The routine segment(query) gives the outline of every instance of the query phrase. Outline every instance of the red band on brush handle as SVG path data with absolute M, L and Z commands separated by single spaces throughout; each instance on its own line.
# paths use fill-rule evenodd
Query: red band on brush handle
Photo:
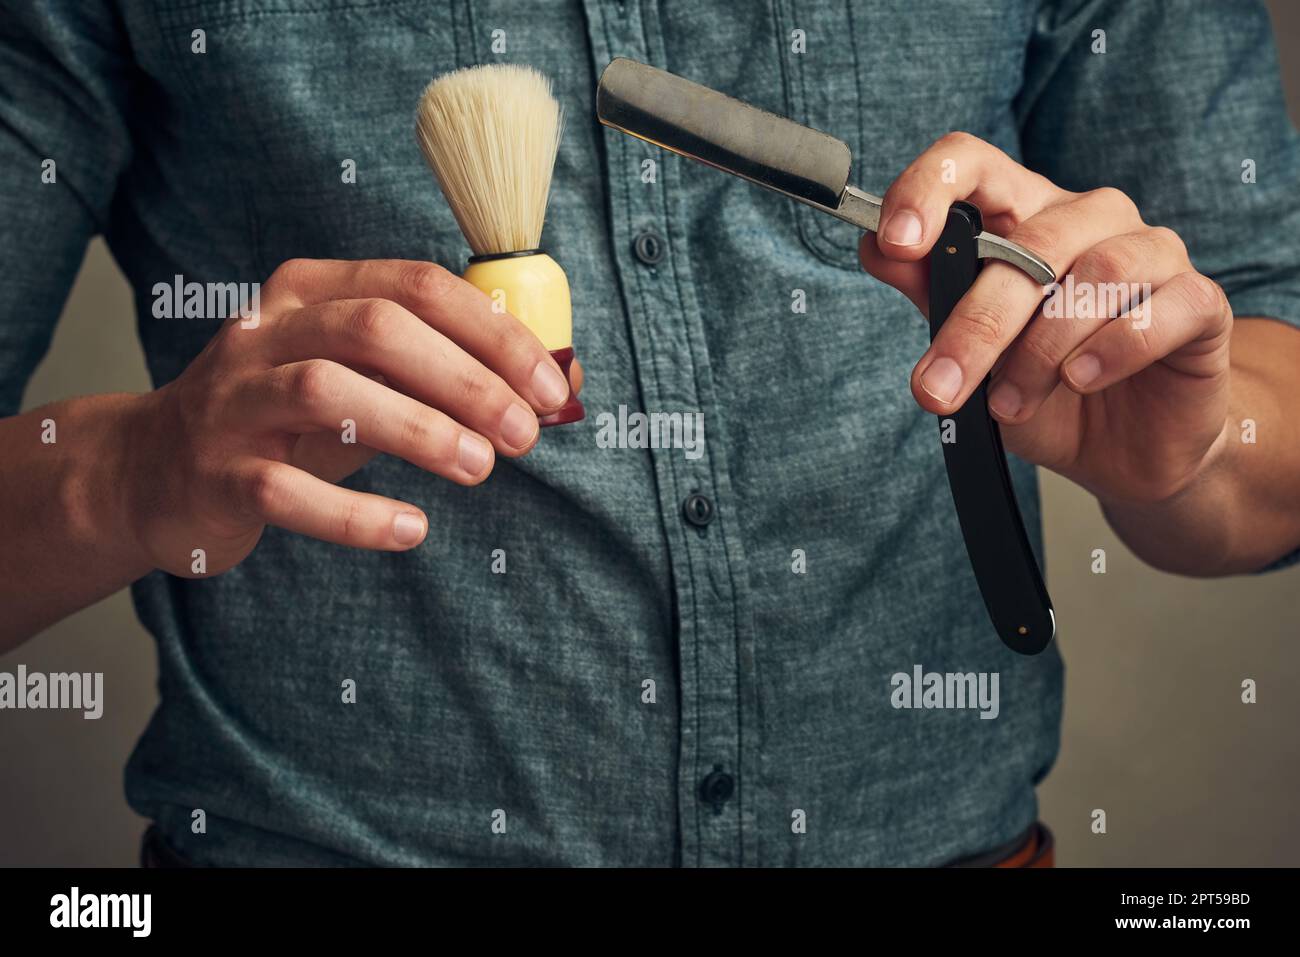
M 563 406 L 555 412 L 542 416 L 538 419 L 540 426 L 545 427 L 565 424 L 580 421 L 585 417 L 585 408 L 571 389 L 569 398 Z M 571 346 L 549 352 L 559 366 L 567 381 L 569 381 L 570 369 L 574 359 L 574 351 Z

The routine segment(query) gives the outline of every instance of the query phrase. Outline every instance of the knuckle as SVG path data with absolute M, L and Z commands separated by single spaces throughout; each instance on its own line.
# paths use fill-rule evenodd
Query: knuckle
M 475 409 L 483 407 L 488 401 L 493 391 L 489 378 L 484 370 L 470 369 L 461 374 L 458 381 L 457 388 L 458 397 L 463 407 L 469 409 Z
M 918 165 L 914 164 L 903 171 L 888 187 L 883 198 L 884 211 L 913 205 L 915 196 L 924 195 L 925 185 L 931 177 Z M 873 238 L 870 245 L 876 245 Z
M 444 298 L 450 286 L 457 279 L 448 270 L 434 263 L 416 263 L 406 268 L 400 279 L 400 287 L 404 295 L 416 302 L 432 302 Z
M 236 323 L 232 321 L 226 324 L 205 346 L 201 355 L 205 367 L 211 371 L 231 369 L 242 364 L 249 351 L 249 337 L 239 334 L 235 327 Z
M 352 337 L 363 344 L 383 338 L 390 330 L 395 308 L 391 302 L 380 299 L 370 299 L 363 302 L 352 314 L 349 331 Z
M 356 541 L 366 529 L 366 508 L 363 500 L 356 496 L 350 496 L 339 518 L 339 527 L 340 537 L 346 541 Z
M 331 363 L 325 360 L 314 359 L 304 361 L 296 366 L 289 384 L 289 392 L 293 399 L 304 405 L 315 405 L 323 401 L 329 396 L 334 377 Z
M 1218 283 L 1206 276 L 1196 272 L 1190 271 L 1180 274 L 1172 281 L 1184 303 L 1197 315 L 1204 316 L 1222 315 L 1225 310 L 1226 297 Z
M 175 397 L 175 407 L 187 433 L 191 434 L 198 430 L 197 426 L 209 420 L 215 410 L 221 408 L 228 399 L 228 394 L 224 388 L 215 395 L 212 386 L 215 377 L 208 376 L 202 377 L 197 381 L 191 375 L 182 375 L 175 383 L 170 393 Z
M 273 272 L 268 281 L 268 285 L 285 286 L 291 288 L 296 287 L 309 269 L 311 260 L 304 258 L 292 258 L 281 263 Z
M 1022 363 L 1037 373 L 1056 372 L 1065 354 L 1051 335 L 1032 329 L 1022 338 L 1016 349 Z
M 1059 247 L 1061 240 L 1061 227 L 1040 217 L 1035 217 L 1023 222 L 1014 229 L 1008 238 L 1017 243 L 1039 254 L 1051 257 L 1051 253 Z
M 1181 255 L 1185 257 L 1187 253 L 1186 246 L 1181 236 L 1173 229 L 1163 226 L 1150 227 L 1148 235 L 1157 246 L 1170 248 L 1175 250 Z
M 262 465 L 249 470 L 242 480 L 240 492 L 243 507 L 254 514 L 264 516 L 276 513 L 282 494 L 275 468 L 266 465 Z
M 404 448 L 410 449 L 427 450 L 435 447 L 437 443 L 437 429 L 429 416 L 417 413 L 408 415 L 404 417 L 399 427 L 399 440 Z
M 995 347 L 1001 344 L 1006 320 L 1003 312 L 991 303 L 975 301 L 968 304 L 962 311 L 960 328 L 965 335 L 986 346 Z
M 499 323 L 492 332 L 490 347 L 492 355 L 503 363 L 497 368 L 518 368 L 527 374 L 531 373 L 533 367 L 540 358 L 540 346 L 536 337 L 530 333 L 522 324 L 515 320 Z
M 1154 357 L 1159 354 L 1160 339 L 1153 324 L 1147 325 L 1131 323 L 1126 323 L 1128 334 L 1131 338 L 1125 345 L 1138 355 Z
M 1108 208 L 1128 214 L 1137 213 L 1137 206 L 1129 196 L 1121 190 L 1112 186 L 1104 186 L 1092 190 L 1085 194 L 1085 198 L 1089 199 Z
M 241 401 L 256 379 L 248 376 L 228 374 L 208 378 L 200 388 L 188 388 L 177 396 L 185 403 L 182 408 L 187 426 L 198 434 L 225 434 L 225 424 L 232 410 L 238 408 Z
M 961 149 L 983 142 L 970 133 L 960 130 L 954 130 L 944 134 L 935 142 L 934 146 L 942 148 Z
M 1116 242 L 1099 244 L 1086 251 L 1077 261 L 1075 269 L 1076 277 L 1088 281 L 1115 279 L 1132 276 L 1138 259 L 1134 252 L 1128 245 Z

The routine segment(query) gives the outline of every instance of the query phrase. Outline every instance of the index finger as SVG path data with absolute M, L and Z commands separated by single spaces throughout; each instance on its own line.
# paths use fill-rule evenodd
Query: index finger
M 444 268 L 431 262 L 396 260 L 290 260 L 277 269 L 271 280 L 284 288 L 304 306 L 339 299 L 386 299 L 403 306 L 500 376 L 539 412 L 555 411 L 569 399 L 569 382 L 538 337 L 511 314 L 494 310 L 489 296 Z
M 967 200 L 980 208 L 987 228 L 1004 233 L 1066 194 L 1046 178 L 1021 166 L 998 148 L 970 134 L 955 131 L 940 138 L 912 162 L 896 179 L 884 195 L 877 246 L 887 258 L 913 262 L 928 253 L 943 229 L 949 207 L 954 201 Z

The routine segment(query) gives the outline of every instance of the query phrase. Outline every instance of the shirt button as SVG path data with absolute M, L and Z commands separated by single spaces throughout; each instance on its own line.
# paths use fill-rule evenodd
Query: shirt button
M 721 814 L 723 804 L 731 798 L 735 790 L 735 782 L 733 776 L 722 770 L 720 765 L 715 765 L 714 770 L 704 777 L 700 785 L 700 797 L 703 802 L 711 805 L 715 814 Z
M 708 525 L 713 519 L 715 510 L 712 502 L 708 497 L 700 493 L 692 493 L 686 497 L 683 503 L 683 513 L 685 518 L 690 524 L 702 528 Z
M 665 253 L 665 243 L 661 236 L 652 230 L 647 229 L 636 236 L 633 246 L 636 257 L 644 264 L 650 266 L 656 265 L 663 260 Z

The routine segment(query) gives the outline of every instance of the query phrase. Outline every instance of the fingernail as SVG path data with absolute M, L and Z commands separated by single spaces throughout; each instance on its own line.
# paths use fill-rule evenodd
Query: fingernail
M 533 412 L 517 404 L 512 404 L 507 409 L 502 418 L 500 425 L 500 430 L 502 437 L 506 443 L 516 448 L 523 448 L 529 445 L 538 431 L 539 427 L 537 417 Z
M 466 472 L 475 476 L 479 475 L 487 469 L 491 459 L 491 452 L 487 442 L 462 433 L 459 439 L 458 448 L 458 458 L 460 467 Z
M 913 246 L 921 242 L 923 234 L 923 225 L 919 216 L 911 210 L 904 209 L 894 212 L 887 223 L 884 233 L 884 239 L 891 244 L 901 246 Z
M 1023 404 L 1021 392 L 1015 385 L 1004 380 L 995 384 L 989 395 L 988 403 L 990 408 L 996 415 L 1008 419 L 1014 418 L 1020 410 Z
M 570 386 L 561 373 L 550 362 L 542 361 L 535 368 L 531 383 L 534 395 L 544 408 L 552 408 L 561 405 L 569 398 Z
M 1086 353 L 1072 360 L 1066 365 L 1064 372 L 1074 385 L 1080 388 L 1085 388 L 1101 374 L 1101 362 L 1094 354 Z
M 394 517 L 392 534 L 395 541 L 402 545 L 414 545 L 422 539 L 425 533 L 425 527 L 424 520 L 418 515 L 411 513 L 399 513 Z
M 950 358 L 941 357 L 934 360 L 921 376 L 920 383 L 923 389 L 934 398 L 944 403 L 951 403 L 960 391 L 962 384 L 962 373 L 958 364 Z

